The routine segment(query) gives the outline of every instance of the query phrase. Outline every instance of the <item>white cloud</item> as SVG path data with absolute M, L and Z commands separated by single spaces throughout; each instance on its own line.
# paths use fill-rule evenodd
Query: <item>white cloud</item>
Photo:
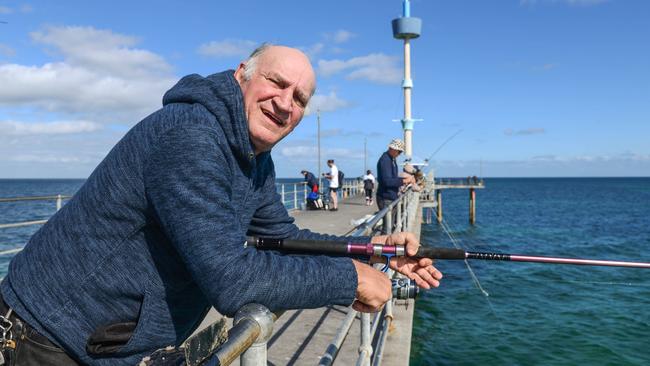
M 520 5 L 533 6 L 539 3 L 560 3 L 567 4 L 571 6 L 591 6 L 600 4 L 610 1 L 608 0 L 520 0 Z
M 283 157 L 306 156 L 314 156 L 317 152 L 317 147 L 310 145 L 306 145 L 302 146 L 289 146 L 280 148 L 280 153 Z
M 235 57 L 246 58 L 259 44 L 256 42 L 248 40 L 228 39 L 221 41 L 213 41 L 200 45 L 197 51 L 201 55 L 219 58 L 220 57 Z
M 96 73 L 100 73 L 123 78 L 132 78 L 140 75 L 167 74 L 171 72 L 171 67 L 162 57 L 146 50 L 130 48 L 139 42 L 137 38 L 115 33 L 108 30 L 100 30 L 90 27 L 67 26 L 69 27 L 46 27 L 45 30 L 31 33 L 32 39 L 36 42 L 55 47 L 64 57 L 67 64 L 92 70 Z
M 324 50 L 325 46 L 323 43 L 316 43 L 312 45 L 307 47 L 297 47 L 300 49 L 311 59 L 313 59 L 314 58 Z
M 461 177 L 476 174 L 481 171 L 487 176 L 494 177 L 538 177 L 542 176 L 561 177 L 614 176 L 650 176 L 650 154 L 628 153 L 623 153 L 607 155 L 571 155 L 563 156 L 550 154 L 510 160 L 492 160 L 488 159 L 478 160 L 439 160 L 434 162 L 433 167 L 438 177 Z
M 285 158 L 289 158 L 313 156 L 317 155 L 317 147 L 313 145 L 299 145 L 295 146 L 286 146 L 280 148 L 280 155 Z M 321 152 L 322 156 L 328 159 L 356 159 L 363 158 L 363 153 L 356 150 L 345 148 L 323 148 Z
M 321 130 L 321 135 L 320 133 L 321 138 L 335 137 L 340 136 L 343 132 L 344 131 L 340 128 L 332 128 L 334 129 L 329 129 Z
M 526 128 L 528 129 L 518 130 L 508 129 L 504 130 L 504 134 L 508 136 L 523 136 L 539 134 L 545 134 L 545 131 L 546 132 L 544 128 Z
M 22 154 L 9 157 L 8 161 L 23 163 L 52 163 L 75 164 L 85 164 L 94 162 L 94 160 L 88 157 L 83 157 L 68 155 L 59 155 L 61 154 L 53 155 L 27 154 Z
M 346 42 L 355 36 L 353 33 L 346 30 L 339 30 L 333 35 L 333 39 L 335 43 L 342 43 Z
M 0 55 L 7 57 L 11 57 L 15 55 L 15 51 L 10 47 L 4 44 L 1 44 L 0 42 Z
M 318 71 L 324 76 L 329 76 L 343 72 L 347 72 L 346 78 L 350 80 L 363 79 L 376 83 L 387 84 L 396 84 L 400 82 L 402 77 L 399 65 L 399 58 L 395 56 L 391 56 L 380 53 L 375 53 L 364 56 L 356 57 L 346 60 L 319 60 L 318 65 Z
M 557 64 L 551 63 L 547 63 L 540 66 L 534 66 L 532 69 L 535 71 L 548 71 L 556 68 L 557 66 Z
M 68 134 L 88 132 L 93 132 L 102 129 L 102 125 L 94 122 L 86 121 L 62 121 L 43 123 L 29 123 L 13 121 L 0 121 L 0 135 L 7 135 L 11 136 L 20 135 L 47 134 Z
M 4 6 L 0 6 L 0 14 L 9 14 L 13 13 L 13 10 L 11 8 Z
M 162 94 L 178 79 L 172 73 L 172 68 L 162 57 L 149 51 L 132 48 L 138 41 L 133 37 L 114 33 L 107 30 L 98 30 L 91 27 L 46 27 L 44 30 L 30 34 L 35 42 L 51 47 L 54 55 L 60 55 L 62 60 L 39 65 L 0 64 L 0 106 L 11 107 L 28 107 L 49 112 L 76 115 L 72 119 L 83 119 L 114 123 L 134 123 L 147 114 L 160 107 Z
M 306 116 L 319 110 L 322 112 L 329 112 L 344 108 L 349 106 L 351 104 L 349 102 L 339 98 L 333 90 L 328 95 L 324 95 L 316 94 L 311 98 L 306 110 Z

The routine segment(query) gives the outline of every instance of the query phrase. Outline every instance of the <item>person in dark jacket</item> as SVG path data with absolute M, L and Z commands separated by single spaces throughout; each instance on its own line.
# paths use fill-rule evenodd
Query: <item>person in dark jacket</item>
M 195 74 L 184 77 L 163 96 L 163 107 L 137 124 L 113 148 L 70 201 L 33 235 L 23 250 L 13 258 L 1 286 L 0 326 L 12 328 L 1 342 L 2 356 L 11 357 L 13 365 L 135 365 L 146 355 L 162 347 L 181 344 L 199 324 L 211 305 L 228 317 L 247 303 L 259 303 L 273 310 L 319 307 L 332 304 L 349 305 L 360 311 L 377 311 L 390 298 L 391 284 L 384 274 L 354 259 L 324 256 L 289 256 L 270 251 L 260 251 L 245 245 L 247 236 L 330 240 L 338 237 L 297 229 L 276 193 L 274 165 L 269 150 L 296 127 L 315 88 L 315 74 L 306 56 L 296 49 L 267 45 L 258 49 L 236 69 L 203 77 Z M 405 262 L 392 261 L 391 266 L 417 281 L 423 288 L 438 286 L 441 275 L 429 261 L 409 259 Z M 412 233 L 371 238 L 372 241 L 406 245 L 408 254 L 414 255 L 419 244 Z
M 301 173 L 304 177 L 306 183 L 309 188 L 310 188 L 311 192 L 318 193 L 319 189 L 318 182 L 318 180 L 313 173 L 310 172 L 302 169 Z
M 404 185 L 416 183 L 412 175 L 408 175 L 404 177 L 399 176 L 396 158 L 404 151 L 404 143 L 399 139 L 393 139 L 388 146 L 388 150 L 382 154 L 377 164 L 377 175 L 378 187 L 376 196 L 379 210 L 390 204 L 393 201 L 398 198 L 399 189 Z

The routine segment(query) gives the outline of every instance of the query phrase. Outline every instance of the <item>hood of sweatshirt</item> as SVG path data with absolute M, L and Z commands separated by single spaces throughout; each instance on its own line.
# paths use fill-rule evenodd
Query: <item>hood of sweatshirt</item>
M 198 103 L 204 106 L 209 112 L 215 116 L 225 134 L 228 143 L 236 158 L 251 162 L 255 156 L 254 147 L 249 137 L 248 122 L 246 117 L 241 89 L 234 76 L 234 70 L 228 70 L 205 77 L 193 74 L 183 77 L 176 85 L 166 92 L 163 98 L 163 105 L 174 103 Z M 263 156 L 269 154 L 265 153 L 257 157 L 258 162 Z

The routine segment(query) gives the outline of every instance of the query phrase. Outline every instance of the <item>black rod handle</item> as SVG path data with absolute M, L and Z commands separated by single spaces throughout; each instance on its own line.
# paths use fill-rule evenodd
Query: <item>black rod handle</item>
M 415 256 L 416 257 L 422 257 L 434 259 L 455 260 L 462 260 L 466 258 L 465 251 L 461 249 L 448 248 L 432 247 L 428 247 L 420 246 Z
M 296 253 L 311 253 L 331 255 L 344 255 L 348 254 L 348 241 L 342 241 L 316 240 L 303 239 L 299 240 L 287 239 L 274 239 L 254 237 L 248 237 L 247 239 L 248 245 L 251 245 L 260 250 L 271 250 L 284 251 Z

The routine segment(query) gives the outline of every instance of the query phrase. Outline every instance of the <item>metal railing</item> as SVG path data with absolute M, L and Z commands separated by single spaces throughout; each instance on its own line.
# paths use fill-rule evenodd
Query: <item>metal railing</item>
M 355 365 L 362 366 L 373 365 L 377 366 L 381 365 L 383 350 L 393 318 L 393 302 L 389 301 L 381 312 L 376 313 L 371 322 L 370 314 L 362 313 L 360 318 L 361 324 L 361 333 L 358 358 Z M 410 230 L 410 223 L 414 222 L 420 194 L 408 190 L 406 193 L 363 223 L 359 225 L 357 230 L 351 235 L 358 236 L 371 235 L 377 233 L 379 223 L 384 226 L 383 232 L 390 233 Z M 332 365 L 336 358 L 343 342 L 351 327 L 353 320 L 359 313 L 350 307 L 345 319 L 339 327 L 337 333 L 321 358 L 319 366 L 327 366 Z M 373 352 L 372 342 L 378 330 L 380 335 L 376 348 L 376 352 Z M 390 278 L 396 274 L 390 269 L 387 274 Z
M 481 186 L 485 185 L 483 178 L 471 177 L 466 178 L 436 178 L 433 183 L 436 185 L 452 185 L 464 186 L 468 185 Z
M 309 190 L 305 182 L 295 182 L 293 183 L 277 183 L 276 188 L 281 198 L 283 205 L 289 210 L 296 210 L 303 209 L 305 206 L 308 193 L 309 195 Z M 338 192 L 339 198 L 344 198 L 357 195 L 363 193 L 363 182 L 357 179 L 344 180 L 341 188 Z M 321 194 L 326 191 L 321 188 Z
M 56 201 L 56 211 L 60 210 L 63 204 L 63 200 L 67 200 L 73 196 L 57 194 L 59 195 L 47 196 L 32 196 L 18 197 L 0 198 L 0 203 L 10 202 L 33 201 Z M 9 223 L 0 224 L 0 229 L 23 227 L 27 226 L 36 225 L 40 225 L 45 223 L 49 220 L 33 220 L 29 221 L 25 221 L 21 222 Z M 14 254 L 22 250 L 22 247 L 16 248 L 0 251 L 0 255 L 5 255 Z
M 0 203 L 7 202 L 34 201 L 41 201 L 56 200 L 56 211 L 60 210 L 64 201 L 62 200 L 71 198 L 71 196 L 64 195 L 58 194 L 60 195 L 48 196 L 34 196 L 18 197 L 0 198 Z M 0 229 L 18 227 L 41 224 L 47 222 L 47 220 L 34 220 L 32 221 L 27 221 L 15 223 L 0 224 Z
M 263 306 L 258 304 L 248 304 L 238 311 L 234 321 L 234 326 L 228 331 L 229 339 L 214 353 L 222 365 L 229 365 L 239 356 L 241 366 L 267 366 L 267 345 L 272 333 L 274 321 L 278 319 L 282 312 L 273 313 Z M 381 312 L 375 313 L 371 318 L 371 314 L 361 313 L 361 339 L 359 347 L 359 355 L 356 364 L 361 366 L 380 365 L 384 347 L 393 317 L 393 304 L 390 300 Z M 388 233 L 407 230 L 414 220 L 419 199 L 418 194 L 408 190 L 406 193 L 386 207 L 357 226 L 352 235 L 357 236 L 372 235 L 379 231 L 379 225 L 389 225 Z M 359 313 L 350 307 L 334 338 L 330 343 L 320 361 L 319 365 L 332 365 L 353 323 Z M 379 339 L 375 352 L 371 342 L 379 331 Z M 393 277 L 393 271 L 389 270 L 388 275 Z

